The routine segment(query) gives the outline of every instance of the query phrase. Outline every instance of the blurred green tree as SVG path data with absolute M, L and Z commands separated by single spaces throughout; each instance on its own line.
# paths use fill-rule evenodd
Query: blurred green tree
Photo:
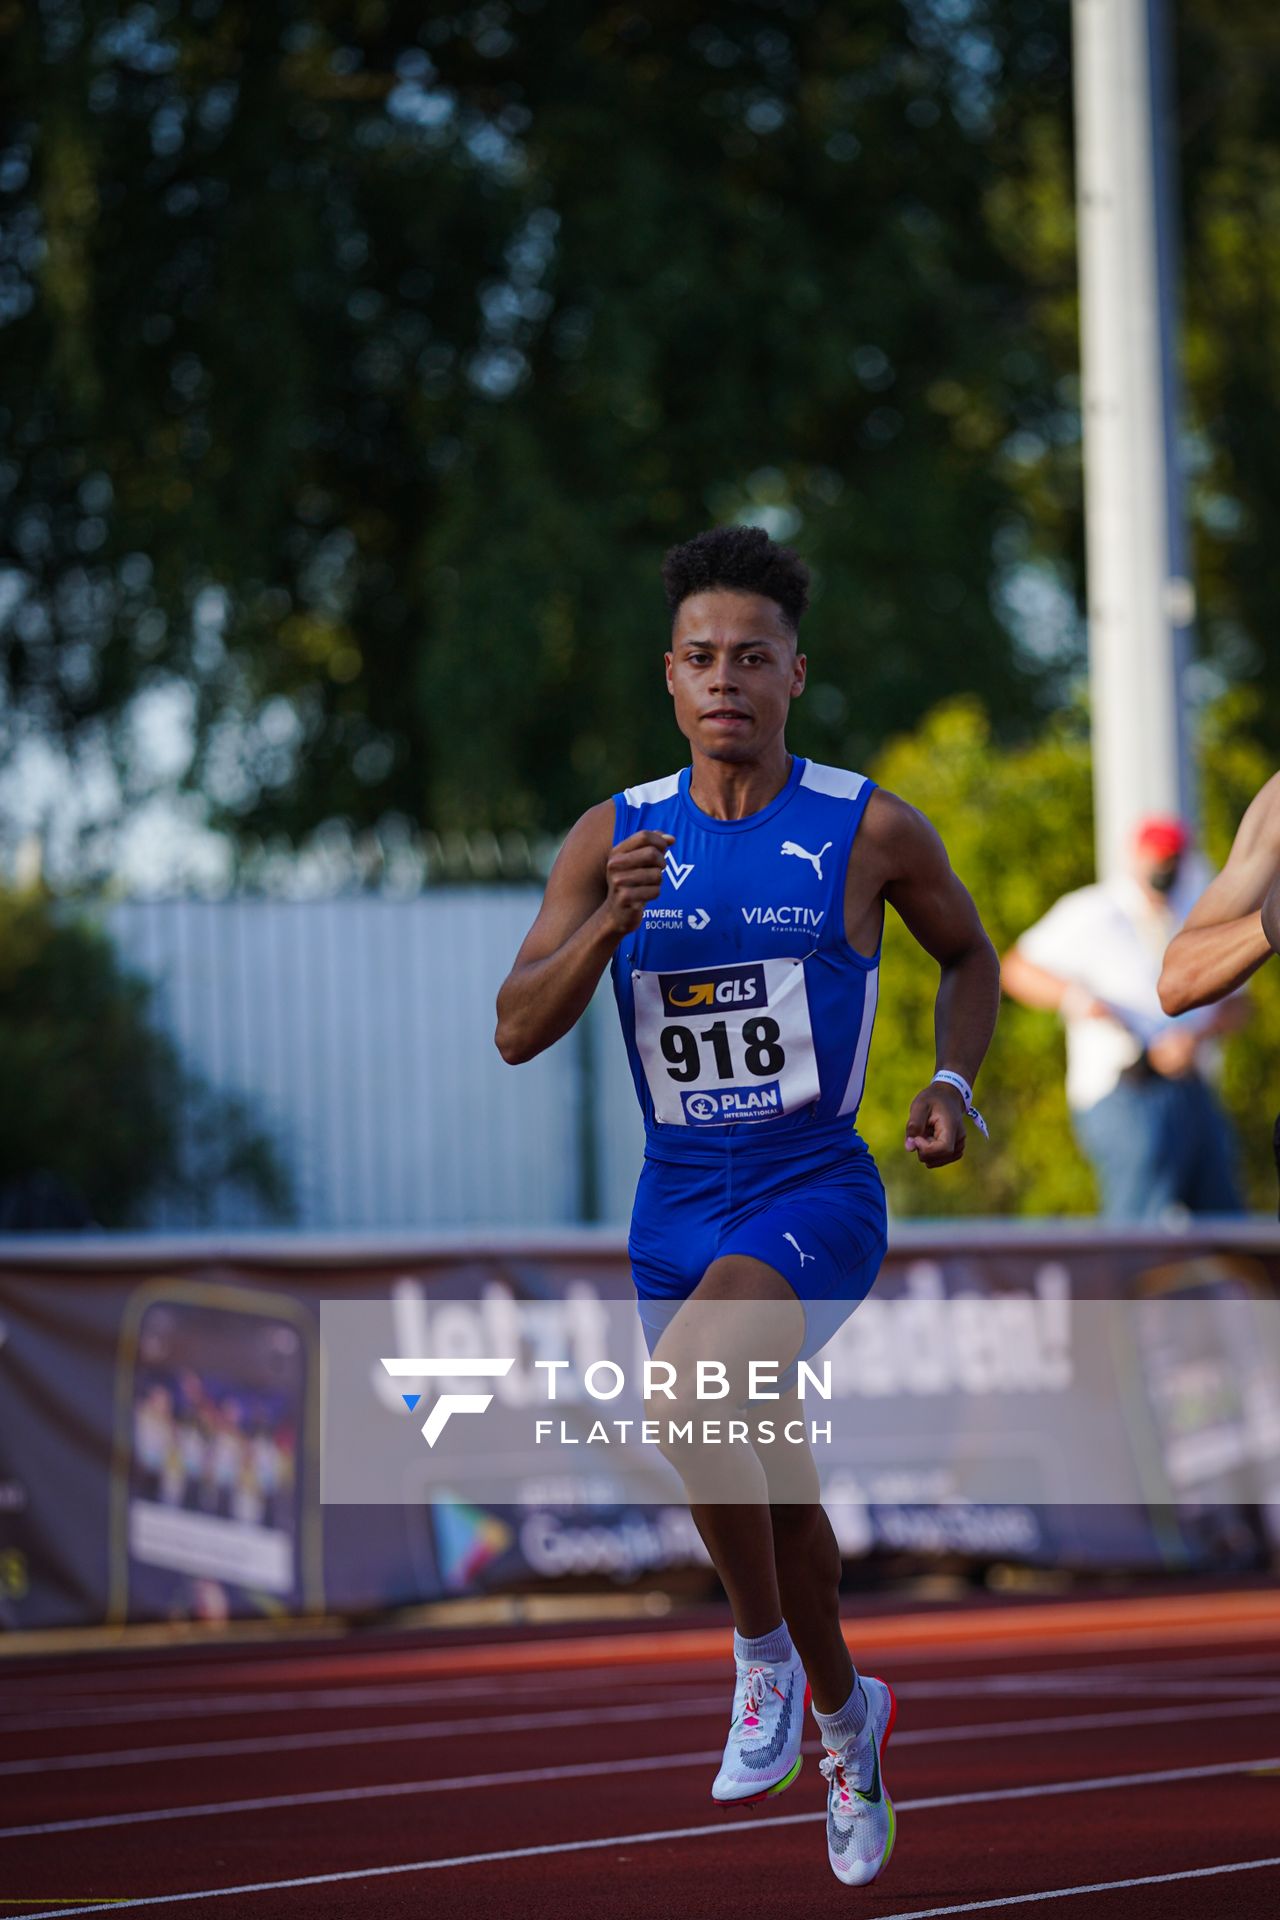
M 113 731 L 127 773 L 129 700 L 173 677 L 190 687 L 197 749 L 187 774 L 232 829 L 301 833 L 333 814 L 366 823 L 392 808 L 436 826 L 562 827 L 585 803 L 670 759 L 657 565 L 664 547 L 712 520 L 744 515 L 798 540 L 818 572 L 809 643 L 822 663 L 801 727 L 809 750 L 852 761 L 948 691 L 977 690 L 1000 731 L 1031 725 L 1077 645 L 1022 649 L 998 585 L 1036 551 L 1023 477 L 1031 452 L 1072 438 L 1036 299 L 1072 300 L 1064 13 L 1037 0 L 787 0 L 715 7 L 482 6 L 443 11 L 374 0 L 357 11 L 324 6 L 50 4 L 0 12 L 0 225 L 4 234 L 0 579 L 10 713 L 76 741 Z
M 971 1139 L 961 1174 L 924 1174 L 901 1147 L 908 1103 L 933 1069 L 933 1006 L 938 970 L 891 913 L 886 916 L 882 994 L 866 1098 L 859 1124 L 877 1154 L 892 1204 L 901 1214 L 1080 1213 L 1094 1209 L 1093 1177 L 1074 1144 L 1065 1099 L 1062 1029 L 1054 1019 L 1005 1000 L 978 1091 L 992 1140 Z M 888 743 L 871 768 L 879 783 L 922 808 L 942 834 L 955 868 L 977 901 L 989 934 L 1000 953 L 1062 894 L 1093 879 L 1092 799 L 1086 721 L 1079 711 L 1057 718 L 1038 742 L 1000 748 L 980 703 L 969 696 L 935 708 L 917 729 Z
M 731 0 L 714 8 L 497 1 L 445 10 L 374 0 L 360 6 L 51 0 L 0 10 L 0 661 L 10 726 L 115 744 L 129 804 L 141 777 L 125 717 L 137 692 L 166 683 L 188 690 L 196 749 L 184 776 L 233 832 L 298 836 L 335 815 L 365 826 L 391 810 L 435 826 L 558 829 L 601 793 L 670 763 L 657 566 L 663 547 L 712 520 L 747 516 L 798 542 L 818 574 L 807 642 L 816 666 L 796 745 L 855 765 L 947 694 L 976 693 L 1001 740 L 1029 736 L 1081 669 L 1080 437 L 1071 153 L 1070 10 L 1061 0 Z M 1196 568 L 1203 642 L 1218 674 L 1280 690 L 1270 613 L 1280 591 L 1277 452 L 1280 12 L 1262 0 L 1185 0 L 1177 15 Z M 1267 698 L 1257 725 L 1280 745 L 1280 698 Z
M 1055 1017 L 1005 1001 L 978 1091 L 991 1132 L 989 1144 L 972 1132 L 961 1173 L 924 1174 L 901 1147 L 907 1108 L 933 1067 L 932 1012 L 938 971 L 891 912 L 885 919 L 884 984 L 860 1129 L 876 1152 L 893 1206 L 900 1214 L 1087 1214 L 1097 1206 L 1092 1174 L 1075 1145 L 1066 1104 L 1064 1031 Z M 955 868 L 975 897 L 992 940 L 1001 953 L 1060 896 L 1094 878 L 1092 800 L 1086 714 L 1077 709 L 1057 717 L 1037 741 L 1001 746 L 977 700 L 964 698 L 939 705 L 913 732 L 888 743 L 871 768 L 879 783 L 924 809 L 944 837 Z M 1276 1105 L 1274 1062 L 1280 1054 L 1280 969 L 1267 965 L 1250 984 L 1251 1025 L 1225 1043 L 1222 1093 L 1236 1130 L 1250 1203 L 1272 1213 L 1276 1189 L 1270 1137 Z M 1244 807 L 1273 768 L 1257 737 L 1257 698 L 1251 693 L 1233 693 L 1208 714 L 1202 763 L 1207 855 L 1222 863 Z
M 6 1227 L 95 1225 L 115 1229 L 140 1223 L 150 1200 L 169 1197 L 207 1218 L 216 1189 L 235 1185 L 278 1218 L 291 1212 L 290 1184 L 273 1144 L 259 1130 L 241 1100 L 213 1091 L 183 1064 L 172 1043 L 151 1024 L 149 984 L 123 971 L 106 936 L 89 922 L 55 906 L 38 890 L 0 893 L 0 1214 Z

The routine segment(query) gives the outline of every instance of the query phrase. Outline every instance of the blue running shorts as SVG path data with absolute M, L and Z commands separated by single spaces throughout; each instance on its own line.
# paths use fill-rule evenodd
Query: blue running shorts
M 806 1333 L 798 1358 L 811 1359 L 870 1291 L 887 1248 L 887 1219 L 884 1189 L 870 1150 L 851 1128 L 817 1157 L 794 1142 L 779 1142 L 775 1153 L 719 1153 L 712 1159 L 646 1157 L 638 1183 L 627 1245 L 649 1352 L 681 1303 L 694 1291 L 714 1259 L 733 1254 L 750 1256 L 776 1269 L 790 1285 L 805 1309 Z

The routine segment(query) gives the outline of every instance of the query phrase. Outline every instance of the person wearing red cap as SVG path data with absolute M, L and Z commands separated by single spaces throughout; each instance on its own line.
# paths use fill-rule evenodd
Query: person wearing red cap
M 1002 964 L 1004 990 L 1025 1005 L 1057 1012 L 1066 1024 L 1068 1103 L 1077 1140 L 1097 1175 L 1104 1215 L 1113 1219 L 1159 1218 L 1174 1209 L 1220 1214 L 1241 1211 L 1230 1129 L 1206 1076 L 1214 1037 L 1239 1025 L 1244 1011 L 1238 1000 L 1211 1011 L 1169 1015 L 1156 991 L 1166 948 L 1209 877 L 1184 821 L 1156 813 L 1139 821 L 1132 834 L 1129 872 L 1067 894 L 1018 939 Z
M 1134 835 L 1134 846 L 1139 855 L 1148 854 L 1163 868 L 1164 864 L 1177 861 L 1189 850 L 1191 842 L 1189 830 L 1181 820 L 1173 816 L 1149 815 L 1139 822 Z

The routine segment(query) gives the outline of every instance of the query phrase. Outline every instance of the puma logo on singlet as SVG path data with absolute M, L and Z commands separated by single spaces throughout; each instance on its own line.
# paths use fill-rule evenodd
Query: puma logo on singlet
M 816 853 L 810 852 L 792 840 L 787 840 L 782 843 L 781 854 L 800 857 L 812 865 L 819 880 L 823 879 L 821 863 L 823 857 L 833 843 L 828 842 Z

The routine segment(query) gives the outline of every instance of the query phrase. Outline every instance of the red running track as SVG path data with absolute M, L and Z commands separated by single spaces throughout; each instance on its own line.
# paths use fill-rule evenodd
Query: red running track
M 424 1914 L 705 1919 L 751 1912 L 794 1917 L 843 1908 L 907 1920 L 957 1913 L 1043 1913 L 1057 1920 L 1172 1920 L 1226 1912 L 1235 1920 L 1275 1920 L 1280 1913 L 1280 1600 L 1274 1591 L 990 1607 L 847 1620 L 856 1660 L 892 1680 L 901 1706 L 884 1776 L 900 1813 L 897 1849 L 872 1889 L 843 1889 L 826 1866 L 822 1787 L 813 1743 L 797 1784 L 756 1811 L 722 1814 L 708 1797 L 726 1726 L 732 1680 L 726 1627 L 467 1641 L 422 1634 L 265 1647 L 97 1653 L 0 1663 L 0 1914 L 66 1915 L 118 1910 L 224 1920 L 359 1920 Z

